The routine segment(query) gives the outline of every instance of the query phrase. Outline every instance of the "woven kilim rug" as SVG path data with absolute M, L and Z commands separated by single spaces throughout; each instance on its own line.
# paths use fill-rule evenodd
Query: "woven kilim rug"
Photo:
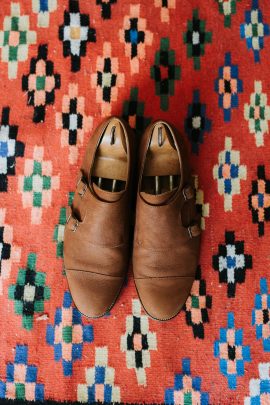
M 25 405 L 30 401 L 47 404 L 72 403 L 142 403 L 198 405 L 219 404 L 270 405 L 270 211 L 270 9 L 268 0 L 126 0 L 13 0 L 1 1 L 0 19 L 0 285 L 0 403 Z M 63 269 L 63 234 L 67 206 L 72 203 L 75 180 L 87 143 L 94 128 L 107 116 L 116 114 L 125 118 L 135 130 L 138 141 L 145 126 L 153 119 L 166 119 L 179 128 L 189 149 L 197 194 L 197 205 L 202 214 L 202 249 L 195 282 L 184 308 L 176 318 L 166 323 L 160 323 L 147 317 L 140 305 L 131 275 L 113 310 L 104 319 L 90 320 L 79 314 L 72 301 Z

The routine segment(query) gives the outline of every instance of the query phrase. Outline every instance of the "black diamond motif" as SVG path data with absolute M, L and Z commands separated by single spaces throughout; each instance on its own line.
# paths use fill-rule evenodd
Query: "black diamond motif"
M 212 263 L 214 270 L 219 271 L 219 283 L 227 283 L 227 296 L 230 298 L 235 297 L 237 283 L 244 283 L 245 279 L 246 270 L 252 268 L 252 256 L 244 253 L 244 241 L 235 241 L 235 233 L 232 231 L 225 231 L 225 244 L 219 244 L 218 249 L 218 254 L 214 255 L 213 254 Z
M 248 195 L 249 208 L 252 213 L 252 222 L 258 224 L 258 233 L 260 237 L 264 235 L 265 229 L 265 222 L 270 222 L 270 180 L 266 179 L 265 172 L 265 167 L 266 166 L 262 165 L 257 167 L 257 172 L 258 180 L 252 181 L 252 192 Z
M 0 129 L 0 156 L 2 163 L 0 167 L 0 192 L 7 191 L 8 187 L 8 176 L 14 176 L 16 167 L 16 157 L 23 157 L 25 145 L 21 141 L 17 141 L 18 126 L 9 124 L 9 120 L 10 108 L 5 106 L 2 110 L 2 115 Z
M 71 57 L 71 70 L 74 72 L 79 71 L 81 66 L 81 62 L 80 58 L 86 56 L 87 42 L 96 42 L 96 30 L 90 26 L 90 22 L 89 15 L 80 13 L 79 4 L 79 0 L 69 0 L 69 11 L 65 10 L 64 15 L 64 24 L 59 27 L 59 38 L 63 43 L 63 57 Z

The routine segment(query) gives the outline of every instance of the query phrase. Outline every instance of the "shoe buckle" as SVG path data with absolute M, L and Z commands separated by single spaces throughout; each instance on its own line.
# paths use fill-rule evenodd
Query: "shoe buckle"
M 194 196 L 194 189 L 190 186 L 189 185 L 187 186 L 182 189 L 182 193 L 185 201 L 187 201 L 193 198 Z
M 71 212 L 66 220 L 66 223 L 67 225 L 71 217 Z
M 73 225 L 73 228 L 70 230 L 73 232 L 75 232 L 77 229 L 79 225 L 79 220 L 78 222 L 77 218 Z
M 199 224 L 196 224 L 189 226 L 187 229 L 190 239 L 191 238 L 199 236 L 201 232 L 201 228 L 200 228 Z
M 78 186 L 82 180 L 82 175 L 78 180 L 76 186 L 77 188 Z
M 87 188 L 87 186 L 85 183 L 83 187 L 78 193 L 80 196 L 82 198 L 86 192 Z

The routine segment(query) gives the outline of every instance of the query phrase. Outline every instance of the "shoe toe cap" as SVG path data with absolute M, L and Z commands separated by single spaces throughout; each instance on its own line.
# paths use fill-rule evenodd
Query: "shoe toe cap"
M 91 318 L 97 318 L 103 316 L 111 309 L 119 294 L 123 283 L 123 278 L 119 277 L 114 277 L 86 271 L 82 271 L 66 270 L 66 272 L 69 288 L 75 305 L 80 312 L 84 315 Z
M 175 317 L 180 311 L 184 305 L 189 295 L 195 277 L 162 277 L 160 278 L 147 278 L 135 279 L 135 283 L 140 299 L 145 310 L 151 318 L 162 321 L 168 320 Z

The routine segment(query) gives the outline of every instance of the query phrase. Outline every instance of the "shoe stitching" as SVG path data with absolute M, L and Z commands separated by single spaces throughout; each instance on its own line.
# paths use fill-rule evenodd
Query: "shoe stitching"
M 140 244 L 141 243 L 135 242 L 137 246 L 136 247 L 136 248 L 141 249 L 148 251 L 155 252 L 168 252 L 168 249 L 169 248 L 161 249 L 154 249 L 149 247 L 145 247 Z M 170 248 L 169 249 L 174 249 L 172 250 L 176 251 L 174 250 L 178 248 L 172 247 Z
M 139 279 L 137 280 L 143 279 L 141 280 L 148 279 L 160 279 L 177 278 L 195 278 L 195 276 L 184 276 L 178 275 L 180 276 L 150 276 L 138 277 L 134 277 L 134 281 L 135 280 Z
M 95 272 L 81 269 L 74 269 L 70 268 L 66 269 L 65 267 L 65 271 L 83 272 L 86 273 L 94 274 L 98 275 L 103 276 L 114 278 L 118 278 L 121 279 L 125 276 L 121 277 L 123 276 L 115 276 L 102 273 Z M 108 266 L 102 266 L 105 267 L 110 267 Z
M 124 243 L 117 245 L 112 246 L 108 245 L 99 244 L 88 242 L 89 245 L 96 247 L 100 247 L 108 249 L 112 249 L 128 246 L 128 243 Z

